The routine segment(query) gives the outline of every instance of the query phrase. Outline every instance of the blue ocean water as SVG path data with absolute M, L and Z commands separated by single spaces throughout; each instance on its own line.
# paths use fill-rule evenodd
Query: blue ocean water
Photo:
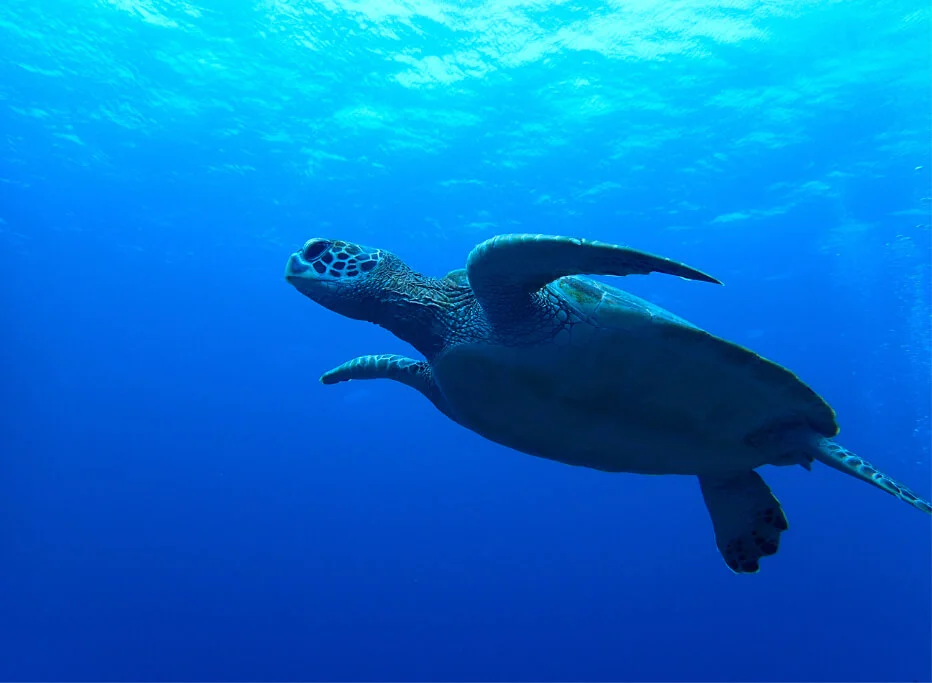
M 289 254 L 315 235 L 388 248 L 420 271 L 439 276 L 462 265 L 474 244 L 501 232 L 553 233 L 619 242 L 686 262 L 725 281 L 719 288 L 655 274 L 614 283 L 793 369 L 838 410 L 842 442 L 927 497 L 930 493 L 930 11 L 927 1 L 696 0 L 595 2 L 382 0 L 37 0 L 0 3 L 0 240 L 3 410 L 0 416 L 0 679 L 11 680 L 928 680 L 932 677 L 932 559 L 929 518 L 883 493 L 824 466 L 762 469 L 790 519 L 780 550 L 756 575 L 736 576 L 721 562 L 695 477 L 611 475 L 534 458 L 497 446 L 452 423 L 410 388 L 384 381 L 321 386 L 319 374 L 359 354 L 413 352 L 383 329 L 334 315 L 301 296 L 281 277 Z

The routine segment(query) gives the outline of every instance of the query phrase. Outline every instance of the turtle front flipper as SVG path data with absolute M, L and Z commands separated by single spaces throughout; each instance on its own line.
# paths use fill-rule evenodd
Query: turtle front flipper
M 352 380 L 387 379 L 399 382 L 415 389 L 424 395 L 442 411 L 446 413 L 445 403 L 433 380 L 432 371 L 428 363 L 424 361 L 418 361 L 404 356 L 393 354 L 381 354 L 361 356 L 346 362 L 324 373 L 320 378 L 321 383 L 329 385 Z
M 780 503 L 760 476 L 754 470 L 728 475 L 702 475 L 699 479 L 704 501 L 712 520 L 717 546 L 728 567 L 735 573 L 757 573 L 759 569 L 759 559 L 775 554 L 779 548 L 780 534 L 789 527 Z
M 606 275 L 623 276 L 635 274 L 664 273 L 688 279 L 720 284 L 719 280 L 679 262 L 640 251 L 603 242 L 557 236 L 521 234 L 495 236 L 476 246 L 469 255 L 467 261 L 468 280 L 484 309 L 493 316 L 497 310 L 507 315 L 528 301 L 528 297 L 559 277 L 577 275 Z
M 813 445 L 810 456 L 833 468 L 869 483 L 926 513 L 932 513 L 932 503 L 923 499 L 903 484 L 895 480 L 879 470 L 870 463 L 856 455 L 831 439 L 827 438 L 817 438 Z

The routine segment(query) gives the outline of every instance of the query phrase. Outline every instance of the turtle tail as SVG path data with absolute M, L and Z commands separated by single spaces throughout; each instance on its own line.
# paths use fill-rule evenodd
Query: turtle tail
M 927 513 L 932 514 L 932 504 L 920 497 L 908 488 L 880 471 L 870 463 L 856 455 L 831 439 L 825 438 L 819 438 L 816 442 L 812 454 L 813 458 L 833 468 L 869 483 L 887 492 L 905 502 Z

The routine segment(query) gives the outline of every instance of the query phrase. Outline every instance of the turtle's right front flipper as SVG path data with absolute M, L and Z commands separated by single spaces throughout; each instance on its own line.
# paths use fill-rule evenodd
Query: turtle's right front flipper
M 484 309 L 491 314 L 510 315 L 520 308 L 530 295 L 560 277 L 578 275 L 604 275 L 623 276 L 635 274 L 663 273 L 688 279 L 721 284 L 717 279 L 682 263 L 637 250 L 602 242 L 558 236 L 523 234 L 496 236 L 476 246 L 467 259 L 468 280 Z
M 329 385 L 352 380 L 387 379 L 399 382 L 417 390 L 428 398 L 437 408 L 446 413 L 445 401 L 434 383 L 431 367 L 427 362 L 415 360 L 404 356 L 394 354 L 362 355 L 324 373 L 320 378 L 321 383 Z

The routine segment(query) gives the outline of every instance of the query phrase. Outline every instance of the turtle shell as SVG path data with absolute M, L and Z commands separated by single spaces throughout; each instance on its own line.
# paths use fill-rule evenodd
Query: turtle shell
M 678 352 L 668 354 L 652 368 L 657 377 L 664 377 L 684 389 L 702 394 L 709 391 L 710 384 L 722 384 L 725 391 L 741 395 L 742 411 L 731 405 L 732 420 L 748 419 L 748 424 L 760 423 L 773 424 L 783 418 L 783 424 L 789 424 L 801 420 L 822 436 L 833 437 L 839 433 L 835 412 L 823 398 L 788 369 L 742 346 L 711 334 L 682 318 L 654 304 L 624 291 L 582 276 L 561 278 L 550 285 L 551 291 L 558 293 L 584 319 L 599 328 L 636 331 L 658 342 L 660 351 Z M 716 416 L 709 415 L 710 420 L 715 421 Z M 717 419 L 728 419 L 724 414 Z
M 838 432 L 834 411 L 819 395 L 788 370 L 739 345 L 723 340 L 643 299 L 585 277 L 576 276 L 559 279 L 546 286 L 545 295 L 560 302 L 560 320 L 547 340 L 505 345 L 488 339 L 457 345 L 434 360 L 435 378 L 459 422 L 488 438 L 521 451 L 567 463 L 611 471 L 694 474 L 750 469 L 768 462 L 766 454 L 748 441 L 757 433 L 799 425 L 830 438 Z

